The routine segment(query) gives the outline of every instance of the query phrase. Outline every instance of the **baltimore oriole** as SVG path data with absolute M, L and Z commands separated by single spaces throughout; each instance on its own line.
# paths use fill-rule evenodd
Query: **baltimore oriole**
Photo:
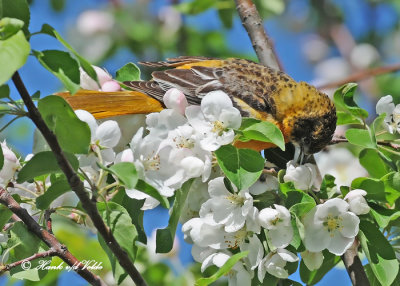
M 235 107 L 239 109 L 243 117 L 250 117 L 274 123 L 282 132 L 286 142 L 291 142 L 301 147 L 302 151 L 306 154 L 316 153 L 326 146 L 331 140 L 336 127 L 336 111 L 333 103 L 328 96 L 305 82 L 296 82 L 286 74 L 247 60 L 233 58 L 224 60 L 211 58 L 182 56 L 177 58 L 172 58 L 162 62 L 141 62 L 145 66 L 168 69 L 152 72 L 152 80 L 124 82 L 124 84 L 135 91 L 126 91 L 111 93 L 100 93 L 96 91 L 79 93 L 73 96 L 64 96 L 74 109 L 82 108 L 92 113 L 96 118 L 103 118 L 117 115 L 156 112 L 162 109 L 161 102 L 166 90 L 174 87 L 182 91 L 190 104 L 200 104 L 202 97 L 211 91 L 221 90 L 227 93 L 231 98 Z M 244 142 L 237 141 L 235 145 L 241 148 L 251 148 L 257 151 L 275 146 L 270 143 L 256 141 Z

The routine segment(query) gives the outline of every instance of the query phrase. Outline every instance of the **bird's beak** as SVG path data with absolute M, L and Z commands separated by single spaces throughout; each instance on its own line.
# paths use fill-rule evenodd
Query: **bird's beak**
M 298 146 L 296 143 L 295 147 L 295 151 L 293 160 L 296 162 L 296 163 L 301 165 L 303 163 L 304 155 L 304 149 L 303 145 L 299 144 Z

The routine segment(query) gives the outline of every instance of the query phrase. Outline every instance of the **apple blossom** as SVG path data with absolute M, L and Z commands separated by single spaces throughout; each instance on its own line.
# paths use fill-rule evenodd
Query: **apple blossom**
M 164 103 L 167 108 L 172 109 L 178 112 L 183 115 L 185 114 L 185 110 L 188 105 L 188 103 L 185 95 L 179 90 L 175 88 L 173 88 L 168 90 L 165 94 L 163 98 Z
M 221 91 L 213 91 L 204 96 L 201 102 L 201 106 L 191 106 L 187 107 L 185 113 L 191 126 L 196 129 L 201 137 L 200 143 L 203 149 L 210 151 L 215 151 L 222 145 L 230 144 L 234 138 L 234 131 L 231 129 L 239 128 L 241 124 L 241 116 L 239 110 L 233 107 L 232 101 L 227 94 Z
M 279 278 L 284 279 L 288 278 L 288 271 L 284 268 L 288 262 L 294 262 L 298 261 L 298 257 L 294 254 L 287 250 L 286 249 L 278 248 L 276 251 L 270 252 L 267 256 L 263 258 L 259 265 L 258 270 L 258 278 L 261 283 L 264 279 L 266 272 L 274 276 Z
M 8 183 L 14 176 L 15 172 L 20 168 L 20 164 L 19 160 L 15 154 L 7 145 L 5 141 L 1 143 L 1 146 L 4 159 L 3 165 L 1 169 L 0 170 L 0 184 L 4 185 Z
M 308 163 L 298 166 L 293 161 L 289 161 L 287 164 L 286 174 L 284 176 L 284 182 L 293 182 L 296 189 L 305 190 L 310 190 L 314 183 L 315 183 L 316 175 L 317 174 L 315 165 Z
M 283 248 L 289 245 L 293 237 L 293 229 L 291 223 L 291 216 L 289 211 L 285 207 L 280 205 L 274 204 L 275 209 L 271 208 L 265 208 L 260 211 L 258 218 L 260 225 L 268 230 L 268 234 L 271 240 L 272 245 L 278 248 Z
M 382 97 L 377 103 L 376 107 L 376 111 L 378 115 L 385 113 L 386 115 L 384 120 L 385 126 L 386 129 L 391 133 L 400 132 L 400 104 L 395 105 L 393 102 L 393 99 L 391 95 L 389 95 Z
M 253 206 L 253 199 L 247 190 L 242 190 L 237 193 L 230 193 L 225 186 L 223 176 L 210 181 L 208 190 L 211 198 L 201 206 L 199 213 L 200 217 L 211 216 L 213 221 L 217 224 L 224 225 L 225 232 L 234 232 L 239 230 L 245 225 L 246 217 L 254 207 Z
M 337 198 L 329 199 L 323 204 L 319 204 L 306 214 L 303 221 L 304 223 L 305 233 L 303 241 L 306 249 L 312 252 L 319 252 L 326 248 L 332 253 L 336 255 L 342 255 L 352 244 L 359 230 L 359 218 L 353 213 L 349 211 L 349 204 L 344 200 Z
M 369 207 L 367 202 L 364 197 L 367 193 L 366 191 L 360 189 L 356 189 L 351 191 L 344 197 L 344 200 L 348 202 L 350 211 L 356 214 L 357 215 L 361 215 L 366 214 L 370 211 L 370 207 Z

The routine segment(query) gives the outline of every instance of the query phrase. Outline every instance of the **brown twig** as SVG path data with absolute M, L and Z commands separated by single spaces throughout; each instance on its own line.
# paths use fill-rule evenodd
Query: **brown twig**
M 400 145 L 391 143 L 392 142 L 380 141 L 375 142 L 379 145 L 383 146 L 387 146 L 392 148 L 396 150 L 398 150 L 400 149 Z M 329 144 L 330 145 L 332 145 L 342 143 L 348 143 L 349 141 L 345 138 L 333 138 Z
M 49 233 L 53 234 L 52 227 L 52 222 L 51 215 L 54 211 L 53 209 L 50 209 L 46 210 L 44 214 L 44 218 L 46 222 L 46 227 L 49 232 Z
M 360 259 L 358 255 L 358 244 L 359 244 L 357 239 L 355 239 L 352 246 L 342 255 L 342 259 L 344 263 L 346 269 L 348 273 L 353 285 L 368 286 L 370 285 L 369 281 L 367 277 Z
M 147 285 L 143 278 L 133 264 L 128 255 L 121 247 L 116 240 L 110 229 L 103 220 L 97 209 L 96 203 L 92 201 L 87 193 L 81 180 L 70 164 L 61 148 L 55 135 L 47 126 L 38 110 L 31 99 L 31 98 L 17 71 L 13 76 L 12 79 L 28 111 L 29 117 L 43 135 L 56 158 L 58 165 L 65 175 L 71 188 L 77 195 L 81 202 L 82 206 L 86 211 L 99 233 L 103 238 L 106 243 L 117 259 L 119 263 L 137 285 Z
M 50 249 L 44 252 L 38 253 L 35 254 L 22 260 L 17 261 L 3 266 L 0 266 L 0 275 L 1 275 L 7 271 L 9 271 L 13 268 L 18 266 L 24 263 L 24 262 L 31 261 L 36 259 L 49 257 L 58 256 L 58 255 L 57 251 L 52 248 L 50 248 Z
M 262 19 L 261 18 L 254 3 L 250 0 L 235 0 L 237 10 L 240 17 L 243 25 L 249 35 L 251 41 L 254 49 L 261 64 L 268 66 L 277 70 L 282 70 L 282 67 L 274 50 L 272 42 L 269 39 L 264 28 Z
M 29 214 L 24 208 L 22 208 L 6 190 L 0 187 L 0 203 L 7 207 L 11 211 L 23 222 L 24 222 L 27 227 L 29 231 L 33 233 L 47 245 L 54 253 L 53 257 L 55 254 L 59 257 L 70 266 L 74 266 L 74 270 L 82 277 L 87 281 L 93 285 L 97 285 L 101 286 L 106 285 L 100 278 L 100 277 L 94 274 L 86 268 L 84 266 L 80 261 L 69 252 L 65 245 L 61 244 L 56 237 L 41 227 Z
M 346 78 L 333 82 L 320 85 L 316 88 L 321 89 L 325 89 L 334 88 L 350 82 L 358 82 L 365 79 L 379 75 L 393 72 L 398 71 L 400 70 L 400 63 L 396 63 L 391 65 L 380 67 L 364 70 L 358 72 L 353 74 Z

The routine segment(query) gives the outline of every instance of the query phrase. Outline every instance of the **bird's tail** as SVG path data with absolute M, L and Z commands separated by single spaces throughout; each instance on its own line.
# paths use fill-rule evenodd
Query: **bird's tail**
M 132 114 L 144 114 L 161 111 L 163 107 L 160 102 L 142 92 L 134 91 L 105 92 L 85 90 L 81 90 L 73 95 L 67 92 L 59 93 L 56 95 L 63 97 L 71 106 L 74 110 L 81 109 L 88 111 L 97 119 L 106 118 L 114 116 Z

